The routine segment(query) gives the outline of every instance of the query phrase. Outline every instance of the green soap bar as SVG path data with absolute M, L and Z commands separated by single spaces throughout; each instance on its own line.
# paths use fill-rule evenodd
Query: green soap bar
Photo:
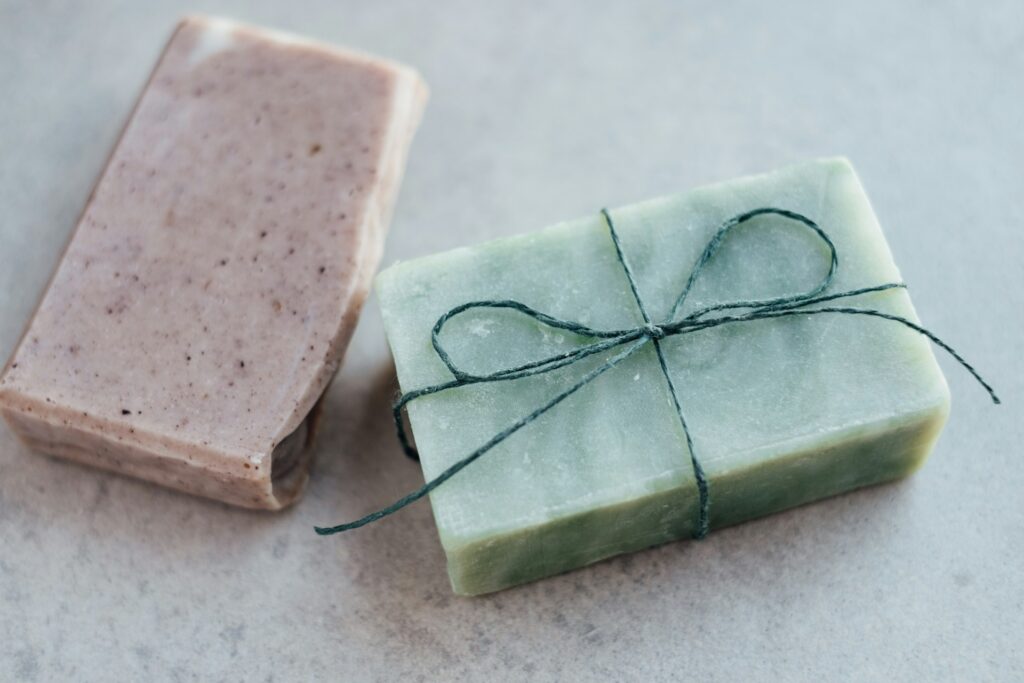
M 899 324 L 864 316 L 828 314 L 757 320 L 664 339 L 662 345 L 710 491 L 710 525 L 714 529 L 910 473 L 925 459 L 948 415 L 949 391 L 927 340 Z M 698 521 L 698 490 L 685 439 L 651 343 L 504 441 L 430 494 L 453 588 L 459 594 L 480 594 L 573 569 L 614 555 L 693 535 Z M 397 264 L 378 275 L 377 291 L 402 390 L 406 391 L 452 379 L 431 346 L 431 328 L 449 308 L 475 300 L 514 299 L 551 315 L 601 329 L 627 329 L 643 323 L 603 218 L 596 214 L 533 233 Z M 708 239 L 726 219 L 766 205 L 799 212 L 818 222 L 836 244 L 840 264 L 828 294 L 901 280 L 862 186 L 847 160 L 827 158 L 610 211 L 642 297 L 655 321 L 665 321 Z M 408 410 L 426 478 L 431 479 L 610 358 L 613 350 L 539 376 L 466 386 L 413 401 Z M 695 285 L 682 315 L 708 304 L 780 296 L 810 290 L 828 270 L 828 251 L 814 234 L 782 216 L 759 216 L 731 232 Z M 467 371 L 485 374 L 586 344 L 592 340 L 548 327 L 511 310 L 476 309 L 452 319 L 442 334 L 453 359 Z M 907 291 L 897 289 L 841 300 L 840 305 L 872 308 L 917 320 Z

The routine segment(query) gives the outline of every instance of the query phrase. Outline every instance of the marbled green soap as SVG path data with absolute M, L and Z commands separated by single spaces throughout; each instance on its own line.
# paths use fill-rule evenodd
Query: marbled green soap
M 699 457 L 710 482 L 711 528 L 722 527 L 860 487 L 907 475 L 925 459 L 948 414 L 949 392 L 926 339 L 897 324 L 863 316 L 819 315 L 754 321 L 663 340 L 663 345 Z M 651 344 L 515 434 L 430 495 L 455 592 L 477 595 L 576 568 L 610 556 L 690 536 L 696 527 L 698 496 L 687 447 Z M 430 345 L 430 330 L 439 316 L 453 306 L 473 300 L 514 299 L 545 312 L 601 329 L 633 328 L 641 320 L 603 220 L 595 214 L 541 231 L 394 265 L 377 278 L 377 291 L 403 391 L 452 379 Z M 861 184 L 847 160 L 829 158 L 616 209 L 611 212 L 643 297 L 655 320 L 664 320 L 710 236 L 724 220 L 755 207 L 772 206 L 800 212 L 817 221 L 835 241 L 841 263 L 829 293 L 901 280 Z M 538 377 L 465 387 L 413 401 L 409 413 L 425 476 L 430 479 L 601 363 L 605 354 Z M 764 215 L 731 233 L 691 294 L 685 312 L 710 303 L 790 294 L 808 290 L 828 269 L 825 248 L 810 233 L 779 217 Z M 570 348 L 589 340 L 545 328 L 514 312 L 486 310 L 467 313 L 450 323 L 443 336 L 454 359 L 470 371 L 487 372 Z M 875 308 L 916 320 L 909 296 L 901 289 L 844 300 L 841 304 Z

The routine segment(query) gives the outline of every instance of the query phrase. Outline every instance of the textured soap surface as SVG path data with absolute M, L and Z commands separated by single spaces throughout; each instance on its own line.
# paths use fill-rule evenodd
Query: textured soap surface
M 313 409 L 338 367 L 377 264 L 410 139 L 421 112 L 425 91 L 415 72 L 388 62 L 221 20 L 187 19 L 178 26 L 153 72 L 87 204 L 53 279 L 0 379 L 0 407 L 11 426 L 33 448 L 243 506 L 276 509 L 294 501 L 306 480 Z
M 928 453 L 948 413 L 948 389 L 926 340 L 897 324 L 859 316 L 819 315 L 725 326 L 663 341 L 670 372 L 679 392 L 698 457 L 710 481 L 711 527 L 720 527 L 911 472 Z M 454 590 L 468 594 L 484 593 L 580 566 L 608 556 L 692 535 L 697 522 L 698 493 L 687 447 L 653 348 L 649 345 L 504 442 L 430 495 Z M 406 391 L 452 378 L 430 346 L 430 330 L 439 316 L 455 305 L 474 300 L 514 299 L 547 313 L 603 329 L 634 327 L 641 320 L 602 218 L 596 214 L 537 232 L 394 265 L 377 277 L 378 294 L 401 386 Z M 773 206 L 800 212 L 819 222 L 835 242 L 841 261 L 829 293 L 901 280 L 861 184 L 847 160 L 828 158 L 610 211 L 652 318 L 663 321 L 710 236 L 725 219 L 760 206 Z M 608 356 L 599 356 L 541 376 L 465 387 L 415 401 L 408 409 L 425 476 L 429 479 L 568 386 Z M 710 303 L 776 296 L 809 290 L 826 272 L 829 259 L 820 241 L 781 217 L 755 219 L 732 233 L 695 288 L 683 313 Z M 516 313 L 488 310 L 464 314 L 447 327 L 443 337 L 455 360 L 471 371 L 487 372 L 568 349 L 589 340 L 544 328 Z M 843 302 L 917 319 L 906 291 L 894 289 Z

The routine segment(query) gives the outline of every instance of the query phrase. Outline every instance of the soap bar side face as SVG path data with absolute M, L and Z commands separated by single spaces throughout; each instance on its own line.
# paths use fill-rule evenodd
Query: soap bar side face
M 948 411 L 948 390 L 926 341 L 904 328 L 860 317 L 822 315 L 728 326 L 664 340 L 663 345 L 701 463 L 710 481 L 712 526 L 723 526 L 908 473 L 926 455 Z M 654 352 L 649 346 L 507 440 L 430 495 L 455 590 L 470 594 L 491 591 L 641 547 L 693 534 L 697 493 L 684 438 Z M 406 391 L 451 378 L 430 347 L 430 328 L 441 313 L 465 301 L 512 298 L 551 314 L 606 330 L 639 325 L 640 319 L 603 221 L 597 215 L 528 235 L 400 264 L 378 277 L 378 293 L 402 388 Z M 799 211 L 817 220 L 838 244 L 841 265 L 831 292 L 900 279 L 857 177 L 845 160 L 822 160 L 611 211 L 642 296 L 656 321 L 663 320 L 708 239 L 725 218 L 765 205 Z M 543 376 L 465 388 L 416 401 L 408 409 L 426 478 L 433 477 L 602 361 L 595 358 Z M 811 288 L 827 268 L 828 256 L 813 236 L 766 218 L 732 236 L 694 290 L 691 305 L 791 294 Z M 469 314 L 446 339 L 453 357 L 475 371 L 493 369 L 497 358 L 512 364 L 586 342 L 539 328 L 535 322 L 502 313 Z M 917 319 L 906 292 L 892 290 L 854 303 Z
M 691 537 L 695 533 L 699 497 L 692 488 L 682 487 L 609 505 L 583 509 L 571 515 L 560 516 L 547 523 L 465 544 L 452 544 L 447 551 L 449 577 L 454 591 L 464 596 L 485 594 L 575 569 L 621 554 Z M 902 478 L 917 468 L 929 453 L 945 421 L 947 411 L 937 410 L 909 418 L 896 427 L 881 425 L 849 435 L 826 448 L 815 446 L 777 458 L 715 475 L 712 479 L 714 504 L 711 509 L 712 530 L 754 519 L 854 489 Z
M 220 20 L 187 18 L 176 30 L 153 72 L 87 204 L 52 281 L 0 380 L 0 404 L 13 427 L 32 447 L 52 453 L 75 452 L 75 459 L 240 505 L 277 509 L 295 500 L 305 482 L 308 456 L 294 453 L 288 475 L 272 480 L 273 457 L 307 440 L 297 435 L 339 366 L 377 264 L 410 139 L 421 112 L 425 91 L 415 72 L 380 60 Z M 81 448 L 95 437 L 107 445 Z

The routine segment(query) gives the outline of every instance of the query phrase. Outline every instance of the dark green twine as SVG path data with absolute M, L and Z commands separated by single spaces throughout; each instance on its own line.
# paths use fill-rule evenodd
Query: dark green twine
M 905 318 L 873 309 L 834 306 L 808 307 L 869 293 L 906 287 L 904 283 L 889 283 L 837 293 L 822 294 L 833 281 L 838 265 L 837 249 L 828 235 L 811 219 L 801 214 L 783 209 L 766 207 L 752 210 L 727 220 L 711 238 L 692 270 L 666 321 L 654 324 L 639 293 L 634 274 L 625 256 L 608 210 L 602 210 L 620 264 L 644 324 L 629 329 L 599 330 L 568 320 L 552 317 L 515 300 L 492 300 L 464 303 L 449 310 L 439 318 L 432 331 L 432 347 L 455 378 L 449 381 L 407 392 L 392 407 L 399 442 L 408 456 L 418 458 L 402 422 L 402 408 L 418 398 L 473 384 L 506 381 L 543 374 L 577 362 L 587 357 L 620 347 L 625 347 L 543 405 L 515 422 L 421 487 L 388 506 L 353 522 L 327 528 L 315 527 L 317 534 L 327 535 L 358 528 L 390 515 L 425 496 L 521 429 L 650 343 L 654 348 L 684 435 L 699 494 L 699 507 L 695 538 L 705 537 L 709 530 L 710 494 L 707 479 L 696 453 L 677 390 L 668 371 L 661 343 L 666 337 L 689 334 L 724 325 L 771 318 L 833 314 L 860 315 L 896 322 L 924 336 L 948 353 L 983 386 L 997 405 L 1000 401 L 993 389 L 960 354 L 930 331 Z M 782 216 L 811 230 L 828 248 L 830 259 L 828 272 L 818 285 L 805 293 L 768 299 L 738 301 L 705 306 L 681 318 L 677 318 L 697 278 L 717 252 L 729 231 L 754 218 L 766 214 Z M 446 323 L 466 310 L 483 309 L 514 309 L 550 328 L 565 330 L 595 340 L 589 344 L 570 351 L 484 375 L 467 372 L 458 367 L 442 344 L 440 336 Z

